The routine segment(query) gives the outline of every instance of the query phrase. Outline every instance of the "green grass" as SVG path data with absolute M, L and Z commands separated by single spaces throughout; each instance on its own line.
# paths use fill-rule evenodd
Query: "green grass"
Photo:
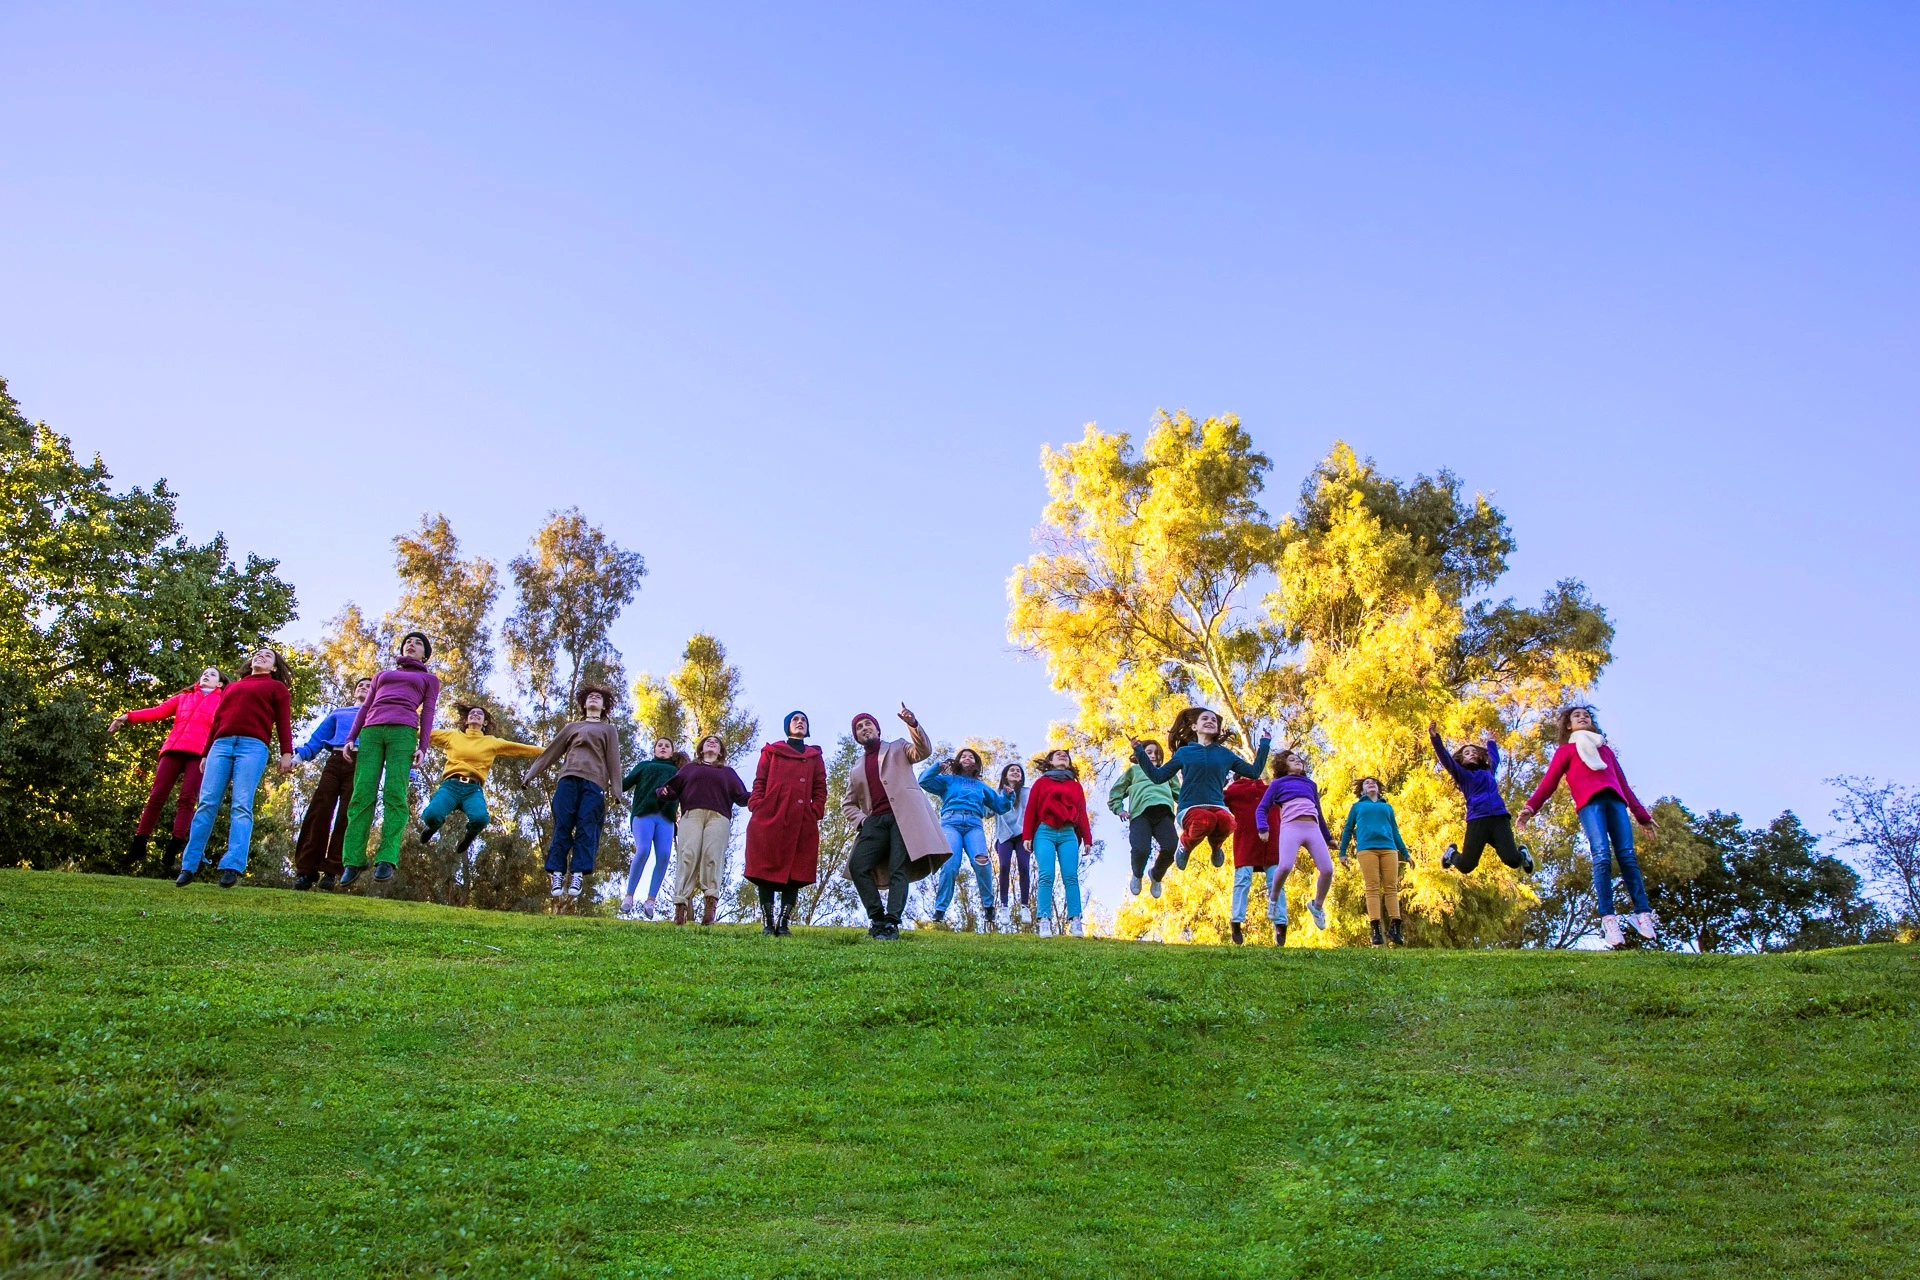
M 677 1275 L 1849 1276 L 1920 1275 L 1920 1121 L 1916 1121 L 1920 963 L 1909 946 L 1777 957 L 1216 949 L 919 934 L 891 947 L 831 929 L 773 942 L 745 929 L 699 930 L 469 912 L 396 902 L 45 873 L 0 872 L 0 1185 L 4 1274 L 640 1276 Z

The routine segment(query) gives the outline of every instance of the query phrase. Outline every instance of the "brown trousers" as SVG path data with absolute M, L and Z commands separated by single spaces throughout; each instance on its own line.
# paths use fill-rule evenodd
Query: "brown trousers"
M 1357 854 L 1363 877 L 1365 901 L 1368 918 L 1373 921 L 1381 920 L 1383 900 L 1389 917 L 1395 920 L 1402 918 L 1399 898 L 1398 853 L 1393 849 L 1379 850 L 1358 850 Z
M 323 873 L 338 876 L 343 872 L 342 852 L 347 826 L 346 813 L 351 796 L 355 765 L 341 751 L 331 751 L 310 801 L 298 835 L 295 857 L 295 874 L 316 876 Z

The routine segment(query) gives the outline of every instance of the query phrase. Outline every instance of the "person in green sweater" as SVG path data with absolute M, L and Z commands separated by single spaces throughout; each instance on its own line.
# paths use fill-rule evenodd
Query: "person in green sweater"
M 1129 824 L 1132 870 L 1128 892 L 1137 896 L 1142 890 L 1142 877 L 1147 873 L 1147 858 L 1155 842 L 1160 853 L 1151 870 L 1151 896 L 1161 897 L 1163 877 L 1175 860 L 1179 839 L 1174 819 L 1175 793 L 1171 782 L 1156 782 L 1137 764 L 1129 766 L 1115 781 L 1107 796 L 1110 811 Z M 1147 760 L 1156 768 L 1163 764 L 1164 754 L 1157 740 L 1142 743 Z
M 1399 861 L 1412 861 L 1399 831 L 1393 806 L 1382 798 L 1381 782 L 1375 777 L 1363 777 L 1355 786 L 1356 801 L 1348 810 L 1339 846 L 1341 866 L 1347 866 L 1349 849 L 1357 847 L 1363 877 L 1365 901 L 1373 946 L 1383 946 L 1387 937 L 1396 945 L 1404 945 L 1399 894 Z M 1382 916 L 1383 901 L 1388 918 L 1383 939 Z
M 676 800 L 656 795 L 689 759 L 668 737 L 655 738 L 650 757 L 641 760 L 623 777 L 622 789 L 633 793 L 630 822 L 635 849 L 620 909 L 627 916 L 634 911 L 637 890 L 651 853 L 655 863 L 646 898 L 639 911 L 647 920 L 656 917 L 657 897 L 667 869 L 673 845 L 678 806 Z

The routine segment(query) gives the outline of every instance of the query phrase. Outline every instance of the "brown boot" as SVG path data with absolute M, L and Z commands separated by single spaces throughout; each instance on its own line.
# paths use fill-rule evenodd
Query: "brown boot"
M 687 923 L 689 914 L 688 904 L 676 902 L 674 906 L 674 924 L 683 925 Z
M 1273 926 L 1276 947 L 1285 947 L 1286 943 L 1287 927 L 1286 923 L 1276 923 Z
M 704 910 L 701 924 L 710 926 L 715 923 L 717 913 L 718 897 L 708 896 L 704 898 Z
M 1232 944 L 1238 946 L 1244 943 L 1243 925 L 1239 922 L 1231 922 L 1231 940 Z

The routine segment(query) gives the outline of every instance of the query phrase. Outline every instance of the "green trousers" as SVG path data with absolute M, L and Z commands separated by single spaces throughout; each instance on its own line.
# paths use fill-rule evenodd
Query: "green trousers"
M 409 818 L 408 782 L 419 735 L 415 726 L 380 725 L 363 728 L 358 737 L 355 769 L 342 857 L 346 866 L 365 866 L 376 798 L 382 803 L 381 843 L 375 860 L 396 866 Z

